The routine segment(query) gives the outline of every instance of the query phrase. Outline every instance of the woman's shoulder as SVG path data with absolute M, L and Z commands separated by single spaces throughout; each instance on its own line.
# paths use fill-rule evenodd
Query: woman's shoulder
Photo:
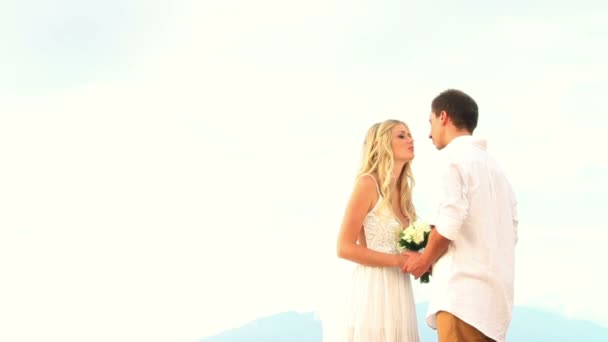
M 374 190 L 375 193 L 378 184 L 377 177 L 375 174 L 371 173 L 364 173 L 366 174 L 361 174 L 358 178 L 356 182 L 356 186 L 368 190 Z
M 356 181 L 355 186 L 355 191 L 360 194 L 372 200 L 372 202 L 376 202 L 380 196 L 380 192 L 377 179 L 375 175 L 370 173 L 366 173 L 359 176 Z

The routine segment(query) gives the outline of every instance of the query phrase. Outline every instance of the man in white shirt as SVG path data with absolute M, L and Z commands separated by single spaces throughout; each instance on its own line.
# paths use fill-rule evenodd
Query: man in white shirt
M 517 240 L 517 220 L 515 196 L 509 183 L 499 165 L 486 151 L 485 141 L 472 136 L 478 120 L 478 107 L 474 100 L 462 91 L 450 89 L 439 94 L 432 102 L 430 117 L 431 132 L 430 137 L 443 158 L 441 188 L 435 214 L 430 223 L 433 227 L 426 249 L 421 253 L 407 252 L 410 257 L 402 269 L 418 278 L 432 267 L 431 292 L 427 323 L 438 331 L 439 342 L 482 341 L 505 341 L 507 329 L 511 320 L 513 301 L 514 263 L 514 251 Z

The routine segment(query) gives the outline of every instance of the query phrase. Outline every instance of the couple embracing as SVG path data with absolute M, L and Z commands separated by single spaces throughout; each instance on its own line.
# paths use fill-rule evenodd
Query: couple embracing
M 432 272 L 430 287 L 431 298 L 426 319 L 427 324 L 437 330 L 439 342 L 505 341 L 513 307 L 514 251 L 517 240 L 517 219 L 515 195 L 499 164 L 487 153 L 485 141 L 472 136 L 478 120 L 478 106 L 470 96 L 461 91 L 450 89 L 439 94 L 431 103 L 429 137 L 441 154 L 441 163 L 437 167 L 440 174 L 438 199 L 432 215 L 428 220 L 432 229 L 426 247 L 422 252 L 402 251 L 397 244 L 398 232 L 418 219 L 412 199 L 413 176 L 410 164 L 414 157 L 414 141 L 406 123 L 394 119 L 372 125 L 365 139 L 362 165 L 345 212 L 337 243 L 337 256 L 357 264 L 348 287 L 344 289 L 348 294 L 340 326 L 330 327 L 340 336 L 324 333 L 325 342 L 419 342 L 418 328 L 410 277 L 419 278 L 427 272 Z

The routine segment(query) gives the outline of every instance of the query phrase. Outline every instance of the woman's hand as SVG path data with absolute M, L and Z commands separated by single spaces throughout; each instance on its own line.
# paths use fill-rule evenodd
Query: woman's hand
M 423 254 L 417 252 L 407 251 L 402 254 L 409 256 L 403 267 L 401 267 L 402 271 L 412 274 L 416 279 L 420 278 L 422 275 L 430 271 L 432 264 L 424 258 Z

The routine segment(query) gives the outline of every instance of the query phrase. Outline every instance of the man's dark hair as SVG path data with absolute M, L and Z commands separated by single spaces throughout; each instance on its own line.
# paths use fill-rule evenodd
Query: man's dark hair
M 432 110 L 438 117 L 442 111 L 445 111 L 452 121 L 455 126 L 459 129 L 465 129 L 472 134 L 478 123 L 478 107 L 473 98 L 460 90 L 452 89 L 448 89 L 439 94 L 432 102 Z

